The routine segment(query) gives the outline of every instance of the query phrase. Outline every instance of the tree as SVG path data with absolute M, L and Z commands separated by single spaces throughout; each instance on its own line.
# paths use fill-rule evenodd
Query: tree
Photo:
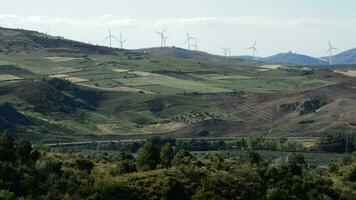
M 171 165 L 172 160 L 174 156 L 174 152 L 170 144 L 168 143 L 166 143 L 162 148 L 160 154 L 161 165 L 166 168 L 169 168 Z
M 246 157 L 247 161 L 251 163 L 252 164 L 254 164 L 259 165 L 263 160 L 259 154 L 253 151 L 252 151 L 248 152 L 248 153 Z
M 183 150 L 179 150 L 174 156 L 172 162 L 172 164 L 176 166 L 181 165 L 189 165 L 193 157 L 188 151 Z
M 94 163 L 92 161 L 85 159 L 79 159 L 75 161 L 76 167 L 80 170 L 85 170 L 89 175 L 91 172 L 94 167 Z
M 1 134 L 0 141 L 0 161 L 9 161 L 14 162 L 16 158 L 15 155 L 14 150 L 13 152 L 14 146 L 14 140 L 11 135 L 10 132 L 6 131 L 5 132 Z
M 124 174 L 129 173 L 136 172 L 136 167 L 134 163 L 132 161 L 128 160 L 122 160 L 117 163 L 115 167 L 110 173 L 110 174 L 115 176 Z
M 162 198 L 160 199 L 167 200 L 182 200 L 189 199 L 189 197 L 186 193 L 184 186 L 177 180 L 174 178 L 169 177 L 165 179 L 161 188 L 161 192 Z
M 157 165 L 159 162 L 160 157 L 160 153 L 159 148 L 153 145 L 149 142 L 146 142 L 142 148 L 139 151 L 137 158 L 137 167 L 139 171 L 146 171 L 156 169 Z
M 16 154 L 17 158 L 21 161 L 21 163 L 25 164 L 29 164 L 31 160 L 32 156 L 31 157 L 32 151 L 32 146 L 30 142 L 23 140 L 21 140 L 17 143 L 16 148 Z
M 6 190 L 0 190 L 0 199 L 3 200 L 13 200 L 15 199 L 15 195 L 12 193 Z

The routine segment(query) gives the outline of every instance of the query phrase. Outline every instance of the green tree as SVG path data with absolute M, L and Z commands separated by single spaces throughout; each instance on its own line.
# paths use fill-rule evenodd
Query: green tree
M 148 142 L 146 142 L 142 148 L 139 151 L 137 158 L 137 167 L 139 171 L 145 171 L 157 169 L 156 168 L 159 163 L 160 155 L 159 147 L 152 145 L 152 143 Z
M 166 168 L 169 168 L 171 165 L 172 160 L 174 156 L 174 152 L 173 149 L 169 143 L 166 143 L 162 148 L 160 154 L 161 165 Z
M 115 176 L 124 174 L 128 173 L 137 172 L 135 164 L 132 161 L 128 160 L 123 160 L 119 161 L 110 173 Z
M 13 200 L 15 199 L 15 195 L 12 193 L 6 190 L 0 190 L 0 200 Z
M 162 200 L 182 200 L 189 199 L 189 197 L 186 192 L 184 187 L 183 186 L 177 179 L 169 177 L 170 178 L 166 178 L 163 183 L 161 189 Z
M 16 158 L 15 156 L 14 149 L 14 140 L 11 135 L 10 132 L 6 131 L 5 132 L 1 134 L 0 139 L 0 161 L 9 161 L 14 162 Z
M 261 156 L 257 153 L 253 151 L 249 151 L 247 155 L 246 154 L 246 159 L 249 163 L 259 165 L 263 160 Z
M 191 161 L 193 158 L 193 157 L 188 151 L 182 150 L 178 150 L 174 156 L 172 161 L 172 165 L 176 166 L 183 165 L 189 165 Z
M 91 160 L 83 159 L 77 159 L 75 162 L 76 167 L 80 170 L 83 170 L 86 171 L 89 175 L 94 167 L 94 163 Z

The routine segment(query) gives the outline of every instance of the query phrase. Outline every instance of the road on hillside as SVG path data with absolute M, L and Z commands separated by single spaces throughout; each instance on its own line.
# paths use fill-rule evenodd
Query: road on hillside
M 79 146 L 93 144 L 98 144 L 117 143 L 123 143 L 138 142 L 142 142 L 148 140 L 146 139 L 122 139 L 120 140 L 94 140 L 88 141 L 68 142 L 63 142 L 44 144 L 43 146 L 50 147 L 54 147 L 73 146 Z M 176 140 L 229 140 L 246 138 L 248 137 L 207 137 L 203 138 L 173 138 Z M 317 140 L 320 138 L 318 137 L 286 137 L 286 139 L 298 140 L 305 139 Z M 272 138 L 270 139 L 277 138 L 281 138 L 279 137 L 263 137 L 266 138 Z

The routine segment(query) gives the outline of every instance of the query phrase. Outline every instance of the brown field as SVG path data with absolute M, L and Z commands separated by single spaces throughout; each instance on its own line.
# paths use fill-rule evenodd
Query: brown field
M 74 83 L 78 83 L 90 81 L 88 79 L 77 77 L 66 77 L 65 79 Z
M 66 78 L 69 76 L 65 74 L 54 74 L 49 76 L 51 78 Z
M 142 92 L 146 94 L 154 94 L 153 92 L 142 90 L 134 88 L 122 86 L 120 87 L 107 88 L 105 87 L 100 87 L 87 84 L 80 83 L 79 85 L 80 85 L 91 88 L 104 91 L 115 92 L 120 92 L 137 93 Z
M 284 67 L 281 65 L 262 65 L 264 66 L 260 66 L 260 68 L 267 69 L 276 69 Z
M 144 129 L 145 131 L 154 133 L 158 134 L 170 132 L 176 131 L 184 127 L 185 125 L 184 123 L 178 122 L 170 122 L 166 123 L 161 123 L 149 125 L 144 127 Z
M 160 76 L 159 74 L 152 73 L 148 72 L 138 71 L 132 71 L 128 72 L 128 73 L 136 75 L 143 77 L 147 77 Z
M 81 60 L 84 58 L 80 58 L 66 57 L 44 57 L 47 59 L 53 62 L 66 62 L 76 60 Z
M 356 77 L 356 70 L 340 71 L 342 70 L 336 70 L 333 72 L 335 72 L 351 77 Z
M 131 70 L 120 68 L 116 68 L 112 70 L 119 73 L 127 72 Z
M 23 78 L 20 77 L 8 74 L 1 74 L 0 77 L 0 81 L 5 81 L 16 80 L 20 80 Z

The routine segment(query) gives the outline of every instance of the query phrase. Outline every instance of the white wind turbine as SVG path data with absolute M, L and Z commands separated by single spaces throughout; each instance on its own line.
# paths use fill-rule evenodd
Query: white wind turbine
M 166 36 L 164 35 L 167 30 L 167 28 L 162 31 L 161 32 L 157 31 L 155 32 L 158 34 L 159 34 L 161 41 L 161 47 L 165 46 L 166 40 L 169 36 Z
M 333 50 L 337 50 L 337 48 L 332 46 L 331 42 L 329 41 L 328 40 L 329 45 L 329 49 L 325 52 L 325 54 L 329 53 L 329 65 L 333 65 L 332 64 Z
M 123 34 L 121 33 L 120 32 L 120 37 L 118 41 L 120 45 L 120 48 L 123 49 L 124 45 L 124 43 L 128 40 L 124 40 L 123 38 Z
M 221 48 L 223 51 L 224 56 L 226 57 L 231 56 L 231 48 L 230 47 L 228 48 L 221 47 Z
M 109 33 L 108 37 L 105 38 L 105 40 L 109 40 L 110 48 L 112 48 L 112 39 L 118 40 L 116 37 L 111 34 L 111 30 L 109 27 Z
M 164 38 L 163 43 L 165 47 L 166 45 L 167 39 L 171 37 L 169 36 L 163 36 L 163 40 Z
M 194 47 L 194 50 L 197 51 L 199 50 L 198 41 L 198 39 L 195 39 L 195 43 L 191 44 L 191 47 Z
M 190 36 L 189 32 L 187 32 L 187 38 L 185 42 L 186 43 L 188 43 L 188 49 L 191 50 L 191 40 L 195 40 L 196 38 Z
M 253 60 L 255 60 L 255 56 L 257 52 L 258 54 L 258 51 L 256 47 L 257 45 L 257 41 L 255 41 L 252 47 L 246 48 L 253 51 L 252 52 Z

